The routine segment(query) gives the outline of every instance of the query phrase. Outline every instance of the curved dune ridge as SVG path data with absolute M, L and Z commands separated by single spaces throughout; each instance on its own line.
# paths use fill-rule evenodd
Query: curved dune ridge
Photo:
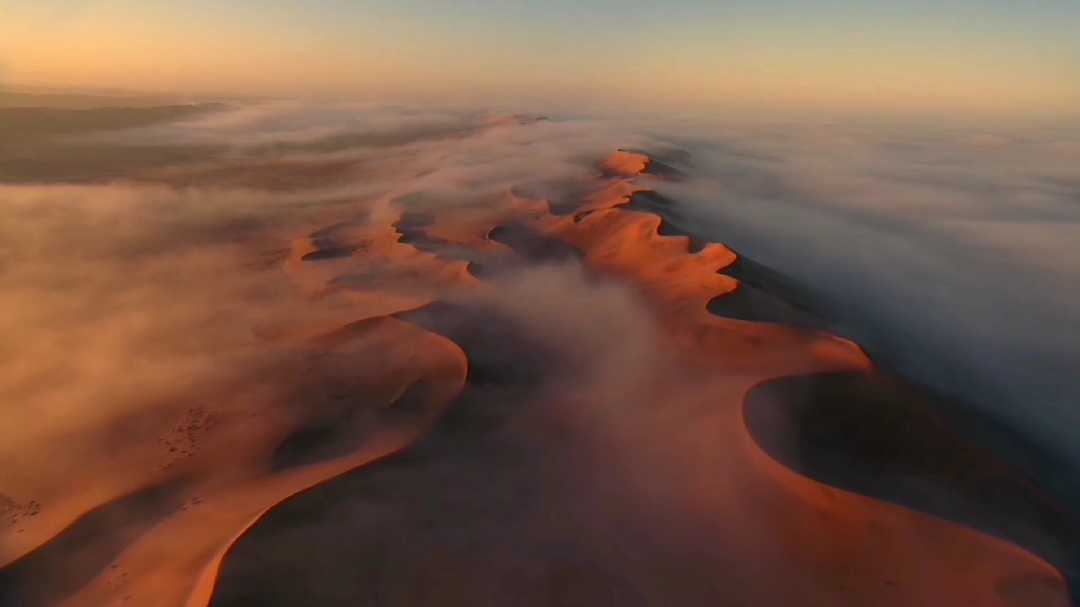
M 122 454 L 127 472 L 73 497 L 22 533 L 0 537 L 0 604 L 27 606 L 151 605 L 165 607 L 265 605 L 821 605 L 1054 607 L 1069 605 L 1069 591 L 1059 570 L 1071 566 L 1069 552 L 1053 539 L 1057 516 L 1040 492 L 977 447 L 960 443 L 923 403 L 909 412 L 859 418 L 867 408 L 903 408 L 914 401 L 880 372 L 856 344 L 823 331 L 809 312 L 737 277 L 753 270 L 723 244 L 696 241 L 655 210 L 666 202 L 648 187 L 650 180 L 688 178 L 675 165 L 621 150 L 599 161 L 575 205 L 525 196 L 537 188 L 513 188 L 489 199 L 445 209 L 397 192 L 296 236 L 280 264 L 297 291 L 312 301 L 338 301 L 347 314 L 305 323 L 259 326 L 259 339 L 298 355 L 268 361 L 261 374 L 296 388 L 272 399 L 257 398 L 259 383 L 214 386 L 199 404 L 176 407 L 171 418 L 138 421 L 135 431 L 166 429 Z

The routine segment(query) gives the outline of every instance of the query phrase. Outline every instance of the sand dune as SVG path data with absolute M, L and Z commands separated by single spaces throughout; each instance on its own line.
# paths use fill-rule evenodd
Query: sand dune
M 0 537 L 0 606 L 135 605 L 182 607 L 261 605 L 827 605 L 1047 607 L 1070 604 L 1060 568 L 1071 566 L 1069 548 L 1048 534 L 1064 529 L 1047 497 L 976 446 L 951 447 L 953 437 L 924 411 L 861 419 L 866 408 L 898 409 L 919 401 L 894 385 L 867 392 L 844 387 L 801 405 L 783 389 L 798 377 L 877 377 L 880 372 L 856 344 L 823 331 L 810 310 L 786 300 L 783 283 L 719 243 L 701 243 L 680 232 L 676 204 L 650 191 L 649 180 L 686 178 L 677 168 L 641 153 L 619 151 L 597 162 L 574 206 L 526 196 L 531 188 L 515 188 L 468 206 L 421 209 L 402 191 L 326 213 L 319 227 L 295 233 L 279 265 L 303 299 L 334 303 L 340 315 L 258 328 L 259 339 L 286 352 L 247 377 L 195 388 L 167 416 L 132 426 L 136 439 L 90 482 L 56 493 L 42 516 L 26 518 L 22 503 L 9 506 L 23 526 Z M 847 435 L 842 448 L 813 434 L 829 426 L 876 428 L 881 454 Z M 929 469 L 934 484 L 913 492 L 888 490 Z M 534 123 L 523 116 L 486 117 L 491 129 Z M 877 468 L 852 467 L 845 454 L 856 454 Z M 265 397 L 265 383 L 289 387 Z M 925 452 L 911 445 L 933 439 Z
M 742 396 L 758 382 L 774 377 L 828 370 L 866 371 L 872 367 L 855 345 L 820 332 L 718 318 L 707 313 L 706 301 L 736 287 L 735 281 L 716 272 L 734 261 L 734 253 L 715 243 L 691 255 L 686 237 L 660 237 L 657 216 L 618 209 L 626 200 L 621 189 L 608 186 L 591 200 L 587 218 L 536 216 L 531 235 L 509 239 L 515 254 L 534 261 L 565 261 L 565 255 L 548 255 L 542 234 L 572 246 L 588 270 L 633 284 L 663 328 L 658 347 L 671 375 L 646 379 L 647 408 L 664 409 L 664 403 L 693 401 L 696 442 L 691 449 L 668 444 L 664 436 L 681 436 L 682 427 L 639 426 L 655 419 L 605 420 L 619 449 L 606 456 L 620 458 L 631 474 L 682 463 L 699 467 L 663 484 L 665 504 L 700 525 L 699 531 L 769 572 L 769 583 L 717 571 L 713 599 L 730 604 L 852 604 L 911 605 L 928 603 L 1021 605 L 1066 604 L 1064 585 L 1054 568 L 1020 549 L 944 520 L 815 483 L 784 468 L 759 448 L 742 421 Z M 549 374 L 559 375 L 559 356 L 546 358 L 542 344 L 515 347 L 515 328 L 492 328 L 497 313 L 447 307 L 407 317 L 463 345 L 470 362 L 470 386 L 454 406 L 473 410 L 490 384 L 535 387 Z M 432 574 L 455 557 L 495 567 L 490 551 L 510 560 L 519 559 L 504 542 L 478 549 L 453 541 L 435 548 L 411 573 L 407 555 L 386 566 L 398 576 Z M 258 587 L 259 572 L 249 563 L 242 572 L 224 578 L 220 605 L 289 604 L 290 591 L 278 583 L 272 592 Z M 316 596 L 331 605 L 331 594 L 355 592 L 363 600 L 379 602 L 366 583 L 392 594 L 386 583 L 363 577 L 352 584 L 312 566 L 305 575 L 315 575 Z M 486 583 L 479 571 L 457 569 L 461 579 L 435 581 L 442 604 L 476 604 Z M 614 600 L 593 595 L 590 604 L 655 604 L 660 598 L 698 605 L 709 603 L 664 576 L 661 556 L 655 556 L 658 597 Z M 427 456 L 426 451 L 450 449 L 445 445 L 416 448 L 408 469 L 399 473 L 407 485 L 442 487 L 436 476 L 450 455 Z M 238 548 L 237 560 L 244 553 L 286 550 L 285 530 L 253 531 L 250 549 Z M 512 520 L 506 533 L 536 533 L 536 514 L 515 501 L 501 513 Z M 482 520 L 465 524 L 445 522 L 463 538 L 489 538 L 500 525 Z M 501 413 L 486 425 L 473 418 L 456 424 L 480 425 L 496 435 L 514 414 Z M 402 544 L 422 543 L 423 533 L 403 522 L 398 530 Z M 315 512 L 348 498 L 317 497 L 318 491 L 305 503 Z M 429 604 L 428 595 L 398 595 L 385 604 Z M 431 442 L 452 442 L 456 428 L 436 427 Z M 530 601 L 527 586 L 501 599 L 510 604 Z M 626 432 L 647 444 L 628 451 L 618 435 Z M 379 502 L 395 502 L 393 483 L 383 483 Z M 566 534 L 571 523 L 547 523 L 547 533 Z M 584 600 L 571 585 L 560 604 Z M 502 223 L 488 232 L 495 241 L 511 224 Z M 721 567 L 723 561 L 704 557 L 695 565 Z M 378 551 L 361 533 L 359 550 Z M 561 398 L 583 399 L 581 386 Z M 526 492 L 541 491 L 526 478 Z M 490 448 L 494 459 L 505 445 Z M 506 221 L 501 210 L 490 221 Z M 469 496 L 468 480 L 458 490 Z M 573 440 L 561 446 L 574 450 Z
M 316 339 L 325 345 L 323 356 L 346 356 L 351 361 L 365 361 L 360 369 L 349 366 L 347 383 L 325 375 L 327 370 L 309 369 L 312 392 L 302 394 L 306 404 L 329 398 L 324 406 L 288 414 L 282 411 L 252 411 L 245 419 L 223 420 L 189 451 L 180 450 L 180 455 L 203 461 L 202 470 L 188 465 L 183 482 L 186 506 L 179 510 L 166 509 L 159 520 L 121 549 L 110 566 L 61 603 L 67 605 L 100 605 L 130 597 L 139 602 L 182 605 L 199 579 L 195 592 L 204 592 L 224 551 L 234 538 L 271 506 L 307 487 L 400 449 L 425 429 L 457 392 L 464 381 L 465 360 L 455 345 L 414 327 L 386 318 L 361 326 L 347 327 Z M 21 604 L 55 604 L 56 574 L 40 570 L 25 579 L 51 578 L 47 588 L 23 587 L 19 570 L 26 562 L 30 568 L 37 552 L 49 549 L 52 542 L 61 541 L 68 530 L 10 563 L 5 598 Z M 302 435 L 330 422 L 343 434 L 304 440 Z M 44 561 L 51 571 L 77 571 L 65 562 L 72 556 L 69 552 Z M 306 457 L 281 453 L 297 443 Z M 277 460 L 276 470 L 259 472 L 265 460 Z M 322 457 L 311 457 L 319 449 L 328 450 Z M 173 460 L 178 468 L 187 462 Z M 282 459 L 294 459 L 284 466 Z

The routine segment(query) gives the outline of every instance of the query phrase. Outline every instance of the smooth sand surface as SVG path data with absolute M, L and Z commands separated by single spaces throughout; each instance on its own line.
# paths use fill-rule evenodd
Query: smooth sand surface
M 804 469 L 782 447 L 793 424 L 746 423 L 762 386 L 780 379 L 826 373 L 870 374 L 875 367 L 856 344 L 784 317 L 784 304 L 771 304 L 775 317 L 750 314 L 767 306 L 751 298 L 734 307 L 751 309 L 737 319 L 711 303 L 740 292 L 739 280 L 723 273 L 738 257 L 725 246 L 662 233 L 659 215 L 626 207 L 661 171 L 638 183 L 651 161 L 642 154 L 618 152 L 603 160 L 574 212 L 554 215 L 544 200 L 507 194 L 475 206 L 410 212 L 388 195 L 357 211 L 330 214 L 321 227 L 296 234 L 278 263 L 302 299 L 338 303 L 339 316 L 259 328 L 262 341 L 302 353 L 272 362 L 250 381 L 200 387 L 162 418 L 133 423 L 139 435 L 108 466 L 91 463 L 51 486 L 26 480 L 19 495 L 47 494 L 48 511 L 25 517 L 26 504 L 12 502 L 19 529 L 0 536 L 0 605 L 11 606 L 397 605 L 560 605 L 951 606 L 1052 607 L 1069 605 L 1063 576 L 1046 561 L 1058 555 L 1035 540 L 1024 544 L 1037 555 L 992 535 L 995 519 L 952 511 L 923 512 L 917 499 L 902 505 L 863 495 L 856 475 L 820 457 Z M 280 402 L 251 397 L 276 375 L 301 388 Z M 923 428 L 914 423 L 897 442 L 919 441 Z M 972 447 L 965 457 L 990 463 L 990 456 Z M 107 523 L 79 525 L 105 510 Z M 956 480 L 939 474 L 944 492 Z

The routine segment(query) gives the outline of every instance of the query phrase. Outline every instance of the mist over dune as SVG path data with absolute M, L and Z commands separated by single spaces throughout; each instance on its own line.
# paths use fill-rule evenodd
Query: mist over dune
M 871 354 L 946 392 L 969 399 L 984 411 L 1051 447 L 1070 467 L 1080 460 L 1076 447 L 1077 411 L 1080 334 L 1063 328 L 1080 324 L 1080 263 L 1080 170 L 1067 151 L 1080 132 L 1073 128 L 1020 131 L 1004 128 L 1001 135 L 919 127 L 802 127 L 784 124 L 746 128 L 691 138 L 675 136 L 670 139 L 693 153 L 695 173 L 702 179 L 694 184 L 663 184 L 659 190 L 687 203 L 685 228 L 721 240 L 760 262 L 809 284 L 838 319 L 832 328 L 860 342 Z M 1061 470 L 1054 484 L 1072 494 L 1071 471 Z
M 180 353 L 197 357 L 200 349 L 216 353 L 227 341 L 240 348 L 253 339 L 249 331 L 260 323 L 286 319 L 292 314 L 273 263 L 286 253 L 290 235 L 357 206 L 379 206 L 421 190 L 428 193 L 418 207 L 467 203 L 471 198 L 498 195 L 518 179 L 556 177 L 576 171 L 587 156 L 609 147 L 603 136 L 570 124 L 554 128 L 540 136 L 496 127 L 472 141 L 457 141 L 461 133 L 481 133 L 469 116 L 452 121 L 438 111 L 403 124 L 402 114 L 392 109 L 383 112 L 348 110 L 351 122 L 339 123 L 342 109 L 292 106 L 281 108 L 247 108 L 174 124 L 115 133 L 137 154 L 146 144 L 153 153 L 163 140 L 181 148 L 189 144 L 201 155 L 191 165 L 160 165 L 151 176 L 140 167 L 121 167 L 124 173 L 107 175 L 99 185 L 38 185 L 20 175 L 8 175 L 0 189 L 0 240 L 6 355 L 4 387 L 22 399 L 59 389 L 82 374 L 67 369 L 59 373 L 66 381 L 53 382 L 28 376 L 51 376 L 85 353 L 104 378 L 131 363 L 136 343 L 144 364 L 153 364 L 142 348 L 149 344 L 166 355 Z M 273 192 L 275 180 L 290 167 L 317 167 L 347 162 L 347 179 L 327 180 L 301 173 L 292 178 L 287 192 Z M 316 146 L 327 139 L 326 129 L 358 137 L 341 151 L 291 150 L 298 128 L 305 131 L 301 138 Z M 89 150 L 99 143 L 98 134 L 44 142 L 63 153 L 68 144 Z M 362 138 L 374 132 L 400 134 L 401 140 L 368 142 Z M 54 350 L 55 365 L 33 354 L 37 347 Z M 203 151 L 197 144 L 207 139 L 226 148 Z M 282 151 L 265 151 L 265 140 L 286 146 Z M 34 409 L 23 401 L 24 407 L 3 410 L 9 415 Z M 248 177 L 240 186 L 233 183 L 237 173 Z M 242 315 L 241 325 L 234 325 L 232 314 Z M 360 124 L 367 128 L 354 133 L 349 127 Z
M 399 105 L 236 102 L 224 105 L 113 109 L 102 115 L 0 108 L 0 120 L 21 125 L 19 135 L 0 144 L 0 607 L 105 605 L 130 599 L 170 606 L 376 602 L 387 604 L 608 604 L 919 605 L 934 601 L 1024 607 L 1065 605 L 1077 574 L 1079 497 L 1067 482 L 1080 457 L 1075 444 L 1080 312 L 1080 172 L 1073 151 L 1080 132 L 1068 129 L 994 133 L 872 126 L 650 122 Z M 1013 443 L 974 431 L 975 441 L 910 455 L 921 428 L 942 445 L 973 431 L 939 421 L 932 402 L 893 388 L 879 362 L 948 394 L 1015 433 Z M 857 465 L 820 455 L 817 429 L 830 423 L 874 430 L 901 455 L 859 451 L 912 495 L 885 488 Z M 896 423 L 862 419 L 838 401 L 893 407 L 892 393 L 903 394 Z M 826 378 L 787 414 L 789 378 Z M 1066 465 L 1047 471 L 1024 445 Z

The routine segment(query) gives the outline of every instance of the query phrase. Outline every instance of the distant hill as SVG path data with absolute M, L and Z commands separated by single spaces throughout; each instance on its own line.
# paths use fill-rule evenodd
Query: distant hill
M 187 116 L 226 108 L 224 104 L 183 104 L 148 107 L 100 107 L 88 109 L 62 109 L 47 107 L 0 107 L 0 141 L 22 140 L 43 136 L 72 134 L 137 127 L 179 119 Z
M 136 94 L 112 95 L 73 93 L 47 93 L 6 91 L 0 90 L 0 108 L 27 107 L 37 107 L 59 109 L 85 109 L 103 107 L 148 107 L 179 104 L 184 102 L 184 98 L 174 95 L 144 95 Z

